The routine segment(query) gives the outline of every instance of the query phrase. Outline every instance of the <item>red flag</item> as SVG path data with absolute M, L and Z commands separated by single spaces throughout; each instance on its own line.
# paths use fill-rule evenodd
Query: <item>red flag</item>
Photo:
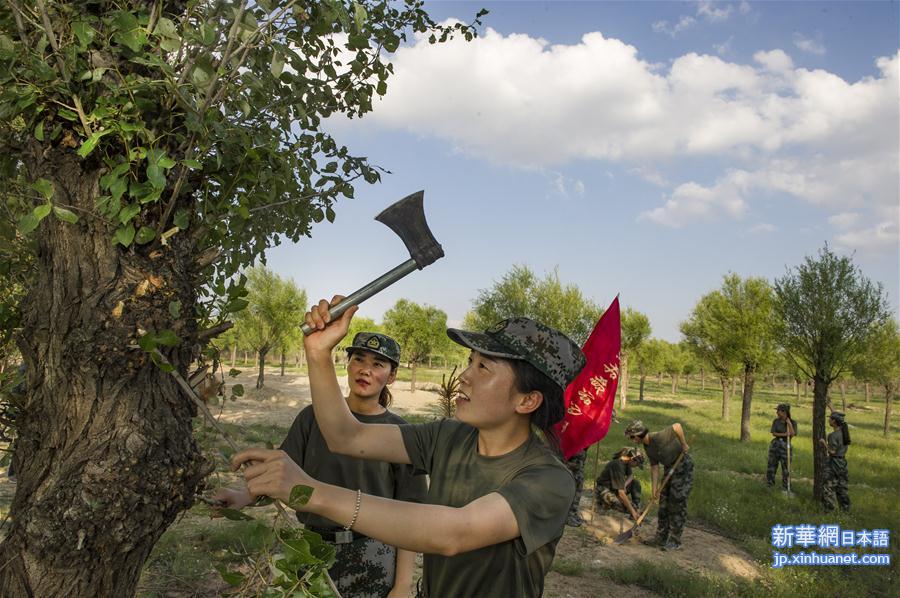
M 561 449 L 566 460 L 605 437 L 610 425 L 619 375 L 619 356 L 621 344 L 620 311 L 617 296 L 599 320 L 583 348 L 586 359 L 585 367 L 565 391 L 566 414 L 564 419 L 557 427 L 561 442 Z

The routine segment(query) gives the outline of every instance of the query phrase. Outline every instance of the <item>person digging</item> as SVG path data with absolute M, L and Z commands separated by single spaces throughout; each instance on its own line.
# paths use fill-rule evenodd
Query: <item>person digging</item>
M 638 510 L 640 509 L 641 491 L 640 482 L 634 478 L 633 467 L 643 467 L 644 457 L 640 449 L 626 447 L 618 451 L 606 465 L 595 483 L 596 509 L 601 510 L 614 510 L 629 514 L 633 521 L 637 521 L 639 517 Z
M 651 481 L 654 500 L 658 498 L 659 502 L 657 535 L 654 539 L 646 541 L 646 544 L 660 547 L 664 550 L 678 550 L 681 546 L 681 539 L 687 513 L 687 500 L 692 487 L 693 475 L 693 461 L 688 453 L 689 447 L 685 439 L 683 427 L 677 422 L 653 434 L 640 420 L 633 420 L 625 430 L 625 434 L 633 443 L 642 444 L 651 466 Z M 660 489 L 659 480 L 659 467 L 660 463 L 664 466 L 666 475 L 673 471 L 669 480 Z

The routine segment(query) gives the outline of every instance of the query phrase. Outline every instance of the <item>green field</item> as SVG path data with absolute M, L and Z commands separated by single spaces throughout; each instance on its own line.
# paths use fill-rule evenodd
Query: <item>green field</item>
M 666 596 L 710 596 L 728 593 L 740 596 L 897 596 L 896 567 L 802 567 L 771 569 L 771 527 L 776 524 L 786 525 L 835 523 L 846 529 L 889 529 L 893 535 L 900 529 L 900 514 L 895 493 L 900 475 L 900 439 L 882 437 L 883 399 L 875 396 L 865 405 L 862 394 L 848 393 L 846 398 L 853 442 L 848 453 L 852 513 L 826 515 L 812 497 L 811 397 L 801 398 L 799 405 L 783 383 L 781 393 L 772 392 L 770 384 L 757 384 L 752 415 L 752 441 L 739 443 L 740 396 L 731 401 L 731 420 L 721 421 L 721 392 L 710 384 L 702 393 L 696 380 L 672 397 L 669 381 L 648 380 L 643 403 L 637 401 L 636 382 L 627 408 L 611 426 L 608 436 L 588 453 L 585 485 L 591 486 L 597 470 L 614 451 L 626 445 L 622 430 L 632 418 L 642 419 L 652 430 L 679 420 L 685 427 L 695 462 L 695 481 L 689 504 L 689 525 L 700 525 L 725 536 L 750 553 L 764 571 L 762 579 L 752 583 L 742 579 L 713 578 L 690 570 L 655 565 L 645 560 L 620 569 L 600 568 L 590 572 L 567 566 L 566 554 L 557 554 L 558 567 L 566 568 L 565 575 L 600 575 L 617 582 L 637 585 Z M 263 546 L 265 537 L 254 524 L 207 519 L 203 506 L 194 509 L 165 533 L 146 566 L 141 587 L 141 596 L 212 595 L 225 588 L 215 570 L 217 564 L 236 566 Z M 776 403 L 789 402 L 800 429 L 795 445 L 793 497 L 766 487 L 764 479 L 770 426 Z M 287 427 L 227 425 L 226 430 L 241 446 L 281 442 Z M 210 430 L 198 425 L 198 436 L 207 453 L 228 456 L 227 445 Z M 419 381 L 440 380 L 441 370 L 420 371 Z M 227 483 L 230 478 L 223 463 L 211 484 Z M 897 539 L 891 538 L 889 552 L 894 563 L 898 556 Z M 637 473 L 649 485 L 649 467 Z

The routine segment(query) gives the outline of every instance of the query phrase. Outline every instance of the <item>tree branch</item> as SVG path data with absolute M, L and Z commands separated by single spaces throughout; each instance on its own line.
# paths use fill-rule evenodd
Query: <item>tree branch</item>
M 202 330 L 198 333 L 197 338 L 198 341 L 202 341 L 219 335 L 234 327 L 234 322 L 227 321 L 210 328 Z
M 37 5 L 40 11 L 45 33 L 54 52 L 56 61 L 64 80 L 68 82 L 69 79 L 65 65 L 60 55 L 60 51 L 52 25 L 43 0 L 37 0 Z

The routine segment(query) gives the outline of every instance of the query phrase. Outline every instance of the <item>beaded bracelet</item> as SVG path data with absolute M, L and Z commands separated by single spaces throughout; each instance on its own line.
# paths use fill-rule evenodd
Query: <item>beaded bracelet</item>
M 344 529 L 348 531 L 351 530 L 356 523 L 360 511 L 361 501 L 361 490 L 357 490 L 357 494 L 355 508 L 351 521 Z

